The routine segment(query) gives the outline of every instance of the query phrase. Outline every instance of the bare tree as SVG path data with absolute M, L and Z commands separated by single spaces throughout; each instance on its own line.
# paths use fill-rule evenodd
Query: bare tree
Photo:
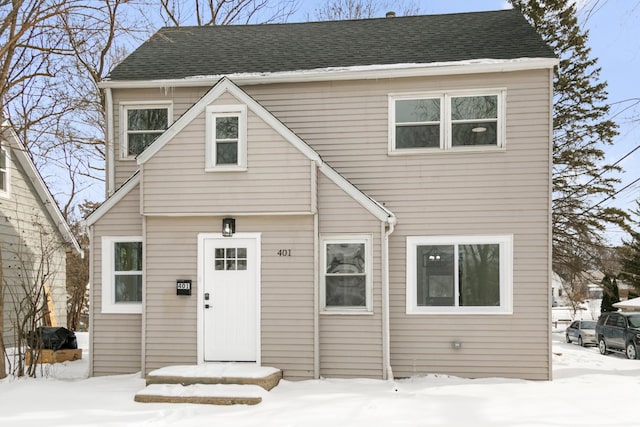
M 194 0 L 190 1 L 174 0 L 160 0 L 162 21 L 168 26 L 175 26 L 194 25 L 201 26 L 260 23 L 286 22 L 297 9 L 298 0 Z
M 64 253 L 65 243 L 50 227 L 46 226 L 46 222 L 34 209 L 30 219 L 23 219 L 24 215 L 17 212 L 12 224 L 16 232 L 14 238 L 4 242 L 5 246 L 5 253 L 8 257 L 8 269 L 11 275 L 3 278 L 5 291 L 4 297 L 8 308 L 7 316 L 13 335 L 13 352 L 8 359 L 11 365 L 9 371 L 16 376 L 35 376 L 36 372 L 35 362 L 28 366 L 24 363 L 27 351 L 32 361 L 37 360 L 41 347 L 30 342 L 29 337 L 38 327 L 46 325 L 51 313 L 47 298 L 52 293 L 59 294 L 58 290 L 54 288 L 57 278 L 64 266 Z
M 419 14 L 421 8 L 412 1 L 399 1 L 361 0 L 327 0 L 319 7 L 314 10 L 314 19 L 323 21 L 336 20 L 362 19 L 380 17 L 385 17 L 385 12 L 392 11 L 403 16 Z

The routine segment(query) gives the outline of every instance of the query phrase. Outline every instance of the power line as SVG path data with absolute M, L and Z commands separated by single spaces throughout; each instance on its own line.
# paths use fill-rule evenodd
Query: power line
M 597 207 L 606 201 L 614 197 L 618 194 L 627 189 L 633 185 L 638 182 L 640 182 L 640 177 L 639 177 L 633 181 L 632 182 L 621 189 L 615 192 L 599 202 L 585 210 L 582 214 L 584 214 Z

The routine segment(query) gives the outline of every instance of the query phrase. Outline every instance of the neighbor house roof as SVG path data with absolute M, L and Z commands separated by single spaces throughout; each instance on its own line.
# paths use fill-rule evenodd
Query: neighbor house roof
M 22 142 L 9 122 L 7 121 L 0 126 L 0 136 L 7 141 L 12 150 L 12 156 L 19 162 L 30 181 L 40 201 L 47 211 L 54 222 L 63 239 L 73 247 L 77 253 L 82 255 L 83 251 L 49 190 L 28 153 L 27 149 Z
M 218 76 L 253 73 L 276 73 L 333 68 L 380 66 L 395 64 L 422 64 L 447 63 L 485 59 L 508 60 L 527 58 L 555 58 L 552 51 L 518 11 L 511 9 L 497 11 L 356 20 L 277 24 L 193 27 L 166 27 L 161 29 L 116 67 L 107 78 L 112 81 L 161 80 L 185 79 L 200 76 Z

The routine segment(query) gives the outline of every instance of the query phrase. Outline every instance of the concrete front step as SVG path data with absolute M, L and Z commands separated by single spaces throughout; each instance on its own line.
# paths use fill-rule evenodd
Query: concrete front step
M 149 403 L 188 403 L 222 405 L 232 405 L 237 404 L 254 405 L 260 403 L 267 391 L 261 387 L 256 385 L 216 384 L 193 384 L 184 386 L 180 384 L 152 384 L 136 394 L 134 399 L 136 402 Z
M 201 384 L 256 385 L 268 391 L 275 387 L 279 382 L 282 377 L 282 371 L 278 369 L 270 367 L 261 367 L 254 364 L 234 363 L 213 363 L 209 364 L 169 366 L 152 371 L 146 376 L 146 385 L 161 384 L 177 384 L 184 385 Z

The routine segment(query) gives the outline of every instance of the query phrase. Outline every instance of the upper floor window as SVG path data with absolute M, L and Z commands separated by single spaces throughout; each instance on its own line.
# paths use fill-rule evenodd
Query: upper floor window
M 504 90 L 494 90 L 483 92 L 453 92 L 429 94 L 390 95 L 389 114 L 389 151 L 394 154 L 420 151 L 498 149 L 504 147 L 504 116 L 503 109 Z
M 210 171 L 229 170 L 246 170 L 247 160 L 247 142 L 246 138 L 247 130 L 247 110 L 245 105 L 239 105 L 223 106 L 216 105 L 207 107 L 206 118 L 206 170 Z
M 327 236 L 323 237 L 321 303 L 323 312 L 371 312 L 372 285 L 371 280 L 370 236 L 346 236 Z
M 171 110 L 169 105 L 165 104 L 136 104 L 126 105 L 122 105 L 123 137 L 122 158 L 133 158 L 139 154 L 156 140 L 168 127 L 171 121 Z
M 10 164 L 9 153 L 8 149 L 4 147 L 0 147 L 0 196 L 5 197 L 9 196 L 10 180 Z
M 142 237 L 102 237 L 102 313 L 141 313 L 143 277 Z
M 463 313 L 471 314 L 488 313 L 492 314 L 512 312 L 512 272 L 513 266 L 512 237 L 507 235 L 496 236 L 456 236 L 424 237 L 416 236 L 407 238 L 407 313 Z

